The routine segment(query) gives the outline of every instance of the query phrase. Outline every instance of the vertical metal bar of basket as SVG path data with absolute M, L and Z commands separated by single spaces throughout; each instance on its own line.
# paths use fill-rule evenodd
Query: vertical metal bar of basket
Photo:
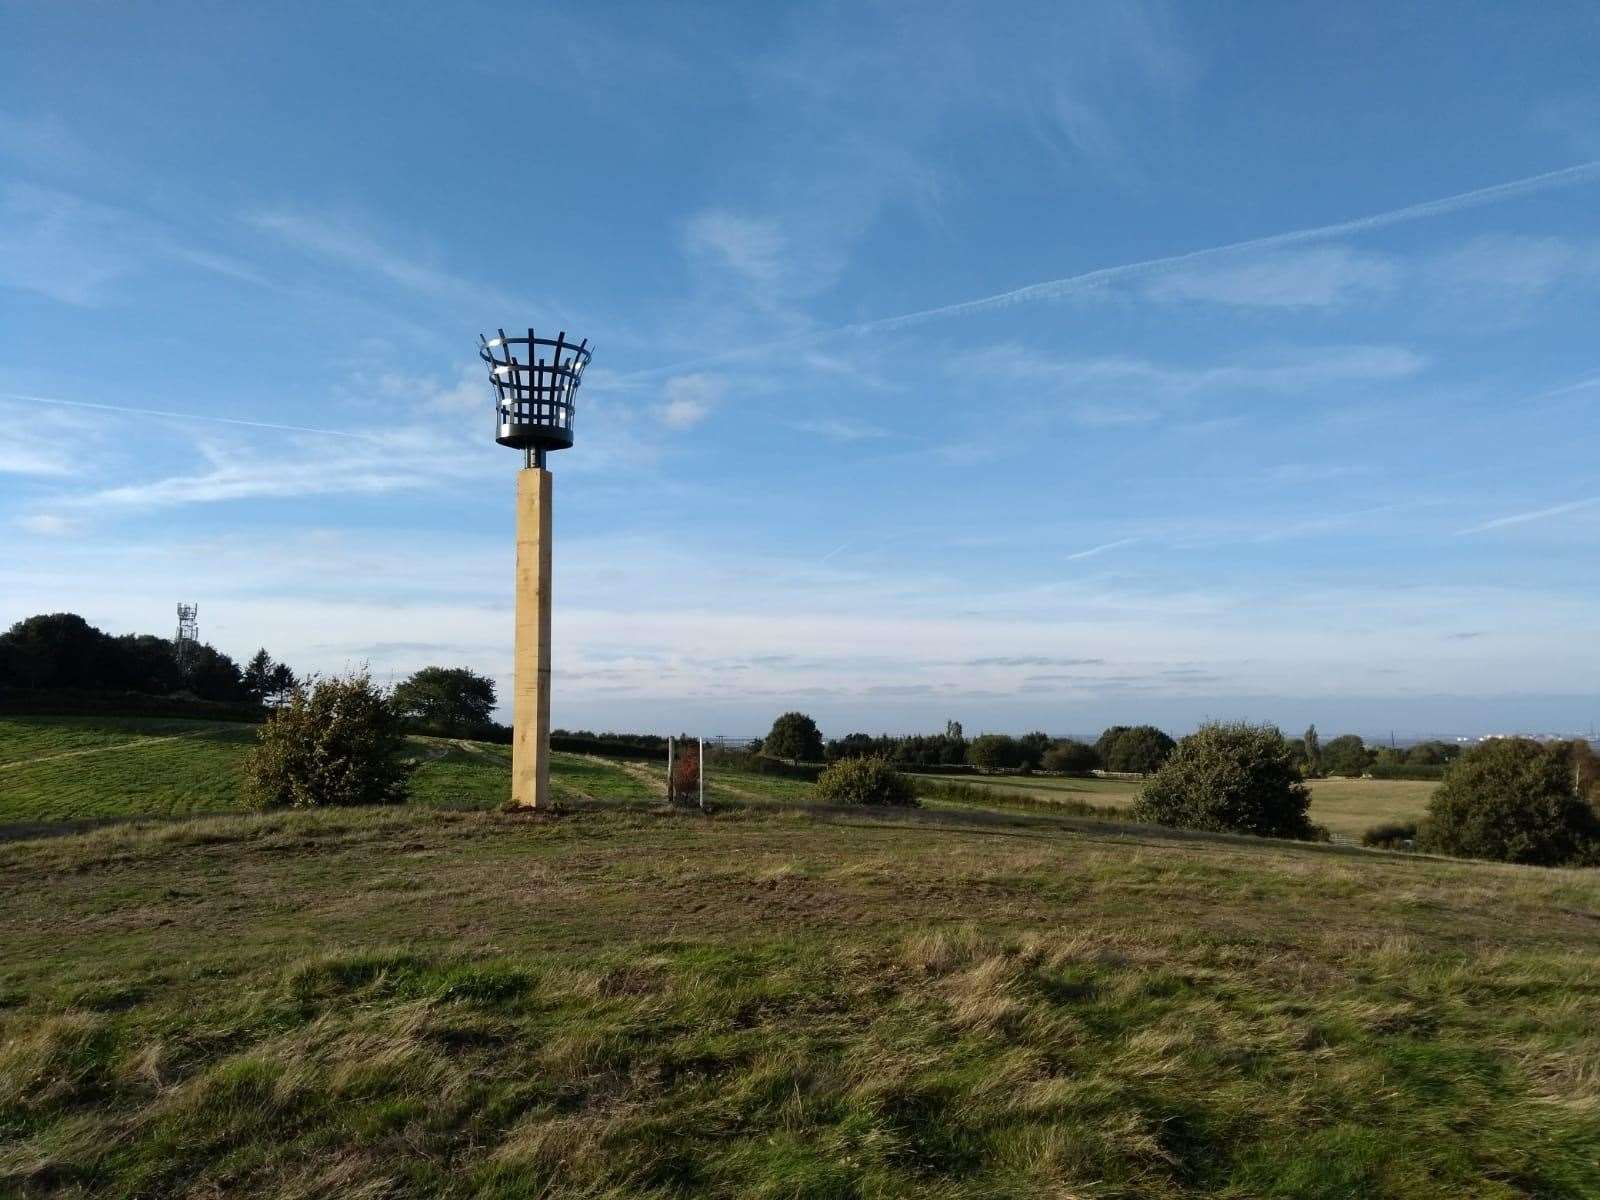
M 674 793 L 675 739 L 669 735 L 668 742 L 667 769 L 667 799 L 670 806 L 674 801 Z
M 704 738 L 700 737 L 698 741 L 699 762 L 697 770 L 698 792 L 698 805 L 703 812 L 706 808 L 705 797 L 705 783 L 704 772 L 705 768 L 704 747 Z

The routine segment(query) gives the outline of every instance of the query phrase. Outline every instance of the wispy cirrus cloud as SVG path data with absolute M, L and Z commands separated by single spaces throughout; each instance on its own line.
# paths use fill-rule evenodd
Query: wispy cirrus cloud
M 1417 222 L 1560 188 L 1580 186 L 1600 180 L 1600 161 L 1591 161 L 1343 221 L 1285 231 L 1179 253 L 1110 266 L 953 303 L 826 328 L 630 373 L 631 378 L 679 372 L 718 363 L 755 357 L 851 335 L 910 329 L 931 322 L 1001 310 L 1017 305 L 1087 296 L 1120 284 L 1136 284 L 1245 254 L 1278 250 L 1315 242 L 1328 242 L 1371 231 Z
M 1120 356 L 1079 357 L 1043 352 L 1012 342 L 965 356 L 951 368 L 965 373 L 976 363 L 994 379 L 1026 385 L 1029 397 L 1065 408 L 1072 417 L 1085 424 L 1108 425 L 1150 421 L 1169 412 L 1173 407 L 1209 395 L 1233 396 L 1244 393 L 1304 395 L 1323 388 L 1361 383 L 1382 383 L 1410 379 L 1424 370 L 1428 360 L 1408 347 L 1363 345 L 1310 348 L 1256 356 L 1244 361 L 1216 364 L 1170 364 L 1143 358 Z
M 158 264 L 180 264 L 242 282 L 263 286 L 266 281 L 254 268 L 231 256 L 195 244 L 162 223 L 129 210 L 95 202 L 70 193 L 23 183 L 10 183 L 0 189 L 0 286 L 32 292 L 73 306 L 93 306 L 104 302 L 120 280 Z
M 443 265 L 438 256 L 424 256 L 398 248 L 377 231 L 375 223 L 348 213 L 322 213 L 278 207 L 247 212 L 243 218 L 246 224 L 306 253 L 385 280 L 422 295 L 454 302 L 470 302 L 475 308 L 492 307 L 514 312 L 528 307 L 527 302 L 493 286 L 463 276 Z
M 1271 255 L 1251 261 L 1200 265 L 1161 276 L 1147 285 L 1144 294 L 1157 301 L 1204 301 L 1243 307 L 1294 308 L 1319 308 L 1339 306 L 1392 292 L 1402 279 L 1402 269 L 1390 256 L 1361 252 L 1342 246 L 1329 246 Z
M 870 441 L 890 437 L 890 431 L 879 426 L 853 418 L 841 417 L 823 417 L 789 423 L 790 427 L 800 432 L 812 434 L 840 442 Z

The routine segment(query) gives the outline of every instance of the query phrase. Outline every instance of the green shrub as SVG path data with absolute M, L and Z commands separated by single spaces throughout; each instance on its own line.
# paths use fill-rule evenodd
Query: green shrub
M 1580 794 L 1568 744 L 1545 745 L 1522 737 L 1489 740 L 1471 749 L 1450 769 L 1430 802 L 1428 816 L 1419 833 L 1419 847 L 1430 852 L 1524 864 L 1549 866 L 1593 862 L 1600 839 L 1595 813 Z
M 918 805 L 912 781 L 899 773 L 887 759 L 878 757 L 840 759 L 823 770 L 815 786 L 815 793 L 820 799 L 839 804 L 913 807 Z
M 1360 841 L 1363 846 L 1388 849 L 1409 849 L 1414 848 L 1418 834 L 1418 821 L 1391 821 L 1368 828 L 1362 835 Z
M 261 728 L 258 744 L 245 763 L 245 795 L 255 808 L 300 808 L 399 802 L 404 800 L 411 766 L 399 758 L 404 742 L 401 717 L 365 673 L 321 679 L 295 691 L 287 704 L 275 711 Z
M 1326 835 L 1306 817 L 1311 796 L 1288 743 L 1277 728 L 1243 723 L 1217 723 L 1204 726 L 1178 743 L 1176 749 L 1141 791 L 1133 810 L 1136 818 L 1175 827 L 1302 839 L 1318 839 Z

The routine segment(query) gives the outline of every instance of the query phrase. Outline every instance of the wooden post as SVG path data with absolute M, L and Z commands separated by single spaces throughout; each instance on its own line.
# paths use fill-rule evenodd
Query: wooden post
M 515 627 L 513 701 L 512 801 L 514 807 L 547 810 L 553 806 L 549 793 L 550 681 L 551 671 L 552 475 L 546 470 L 536 467 L 519 470 L 517 486 Z

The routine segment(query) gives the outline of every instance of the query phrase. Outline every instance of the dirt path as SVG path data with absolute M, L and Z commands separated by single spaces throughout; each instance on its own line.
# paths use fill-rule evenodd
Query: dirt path
M 51 754 L 0 764 L 0 771 L 64 759 L 108 752 L 136 750 L 152 745 L 207 736 L 232 731 L 233 726 L 164 736 L 139 738 L 134 740 Z

